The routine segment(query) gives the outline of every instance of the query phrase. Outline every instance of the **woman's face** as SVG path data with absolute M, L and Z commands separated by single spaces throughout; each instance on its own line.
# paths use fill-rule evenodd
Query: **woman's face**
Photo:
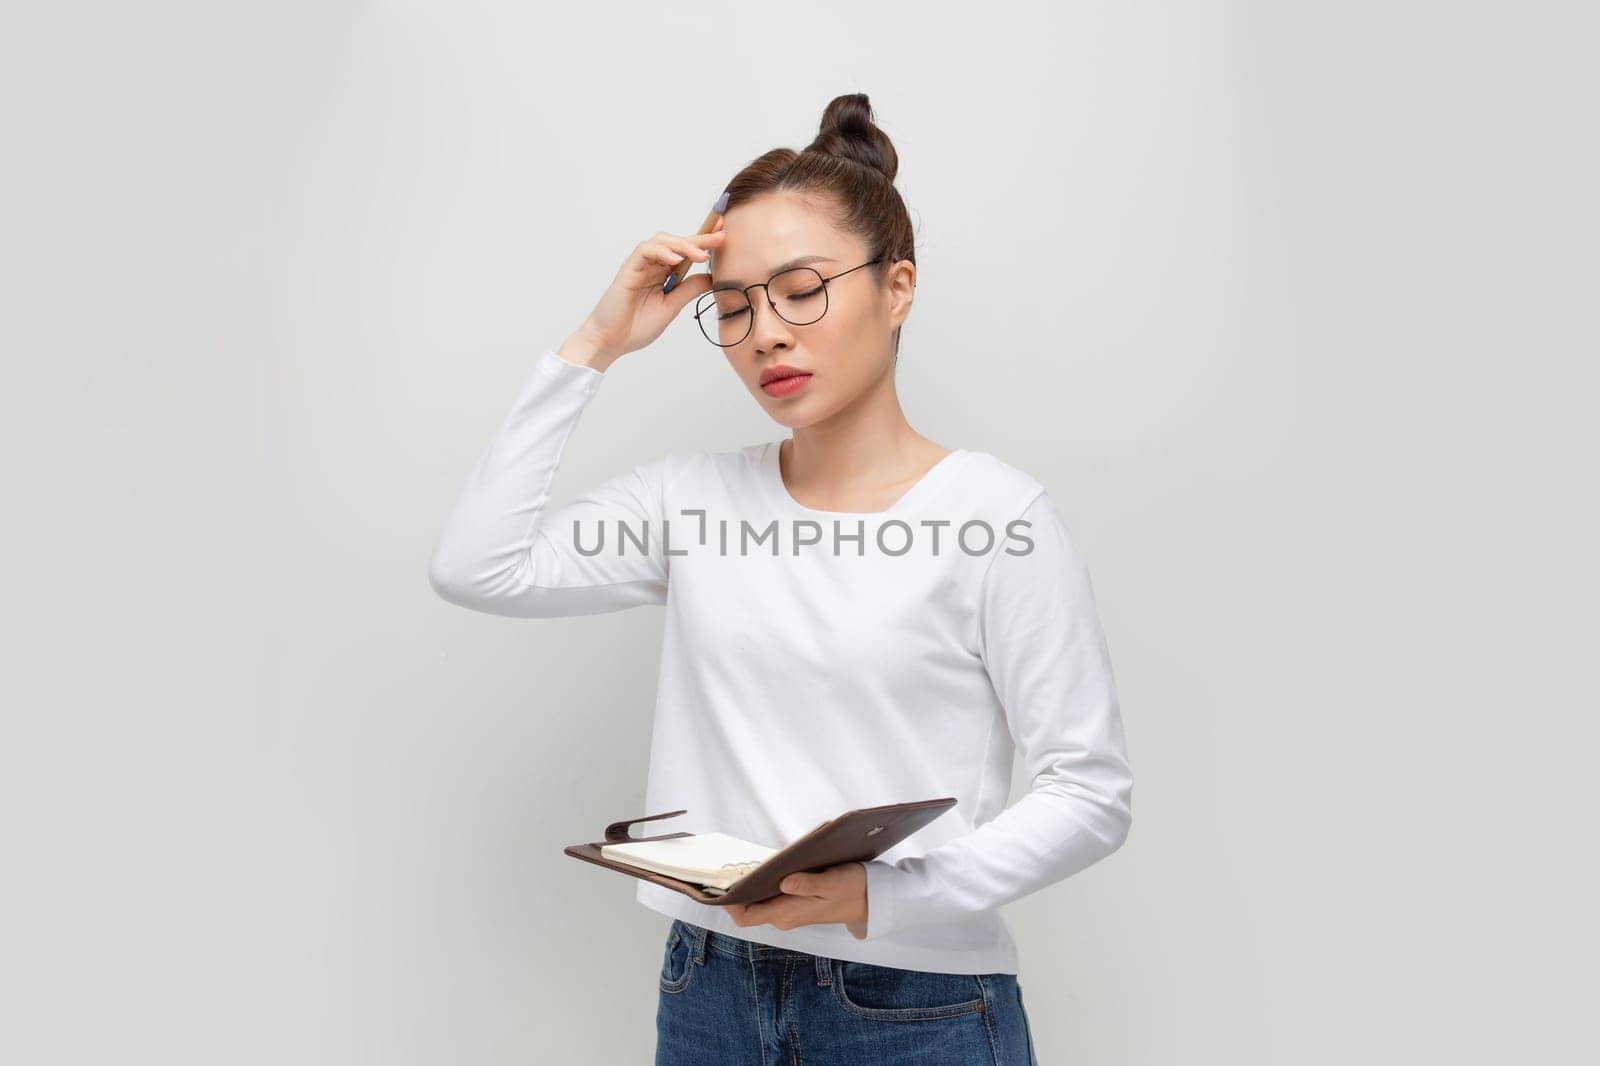
M 750 307 L 736 316 L 740 329 L 748 322 L 749 332 L 742 341 L 722 349 L 729 363 L 764 409 L 779 423 L 792 428 L 819 422 L 841 409 L 891 372 L 894 331 L 909 313 L 915 266 L 908 261 L 892 264 L 883 283 L 876 273 L 884 264 L 863 267 L 827 282 L 826 314 L 811 324 L 795 325 L 776 314 L 762 287 L 749 291 Z M 799 258 L 827 279 L 872 258 L 858 238 L 840 231 L 813 205 L 794 194 L 772 194 L 738 205 L 723 215 L 726 238 L 709 260 L 714 290 L 762 283 Z M 810 375 L 784 385 L 773 383 L 763 388 L 762 377 L 782 365 Z M 771 297 L 794 319 L 805 319 L 806 297 L 787 304 L 775 286 Z

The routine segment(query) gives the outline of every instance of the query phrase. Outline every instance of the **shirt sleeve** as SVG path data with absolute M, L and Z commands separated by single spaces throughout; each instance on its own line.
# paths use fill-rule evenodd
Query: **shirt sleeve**
M 558 509 L 547 510 L 550 490 L 564 449 L 586 405 L 600 387 L 603 372 L 562 359 L 553 348 L 543 351 L 511 409 L 475 465 L 444 526 L 430 559 L 428 575 L 433 591 L 451 603 L 489 613 L 527 618 L 591 614 L 665 602 L 669 562 L 664 549 L 663 494 L 664 458 L 638 466 L 595 487 Z
M 1041 489 L 1020 515 L 1032 525 L 1015 527 L 1015 534 L 1032 539 L 1032 549 L 1001 532 L 1002 547 L 990 561 L 978 596 L 978 646 L 1032 787 L 1026 795 L 974 830 L 916 857 L 867 862 L 868 919 L 863 940 L 884 937 L 901 929 L 955 920 L 1007 903 L 1077 873 L 1115 851 L 1126 839 L 1132 820 L 1132 777 L 1107 644 L 1098 620 L 1089 573 L 1056 506 Z

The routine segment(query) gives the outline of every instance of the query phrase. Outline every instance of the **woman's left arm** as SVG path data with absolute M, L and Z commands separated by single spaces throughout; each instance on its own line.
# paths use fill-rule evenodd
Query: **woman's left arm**
M 977 643 L 1032 785 L 1029 793 L 973 831 L 919 856 L 866 862 L 867 916 L 864 939 L 883 937 L 901 929 L 962 918 L 1007 903 L 1077 873 L 1118 849 L 1132 826 L 1132 776 L 1108 648 L 1099 620 L 1088 570 L 1054 502 L 1041 490 L 1021 513 L 1034 548 L 1019 555 L 1002 546 L 990 562 L 979 596 Z

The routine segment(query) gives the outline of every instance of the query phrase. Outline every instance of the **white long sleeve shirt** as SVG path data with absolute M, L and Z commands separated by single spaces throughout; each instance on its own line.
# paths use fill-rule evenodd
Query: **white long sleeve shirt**
M 1112 671 L 1086 567 L 1056 506 L 1036 480 L 986 452 L 954 449 L 885 512 L 819 511 L 796 502 L 779 475 L 777 440 L 723 452 L 673 452 L 614 477 L 559 508 L 549 508 L 550 489 L 566 444 L 605 375 L 546 349 L 472 472 L 437 543 L 428 572 L 433 589 L 451 603 L 508 617 L 545 618 L 664 604 L 666 614 L 643 815 L 683 809 L 686 814 L 636 829 L 636 834 L 719 831 L 776 848 L 848 809 L 953 795 L 958 803 L 868 864 L 868 918 L 863 939 L 839 923 L 737 926 L 723 909 L 639 879 L 635 899 L 657 912 L 760 943 L 851 961 L 951 973 L 1020 972 L 1017 947 L 999 907 L 1082 870 L 1119 848 L 1131 828 L 1132 779 Z M 1032 783 L 1025 796 L 1006 808 L 1015 751 Z

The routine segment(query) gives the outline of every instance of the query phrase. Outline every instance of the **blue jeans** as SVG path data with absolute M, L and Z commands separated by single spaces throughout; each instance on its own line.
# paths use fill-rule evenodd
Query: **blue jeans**
M 1038 1066 L 1016 974 L 951 974 L 911 970 L 833 959 L 746 941 L 674 918 L 668 932 L 659 979 L 656 1066 L 960 1066 Z

